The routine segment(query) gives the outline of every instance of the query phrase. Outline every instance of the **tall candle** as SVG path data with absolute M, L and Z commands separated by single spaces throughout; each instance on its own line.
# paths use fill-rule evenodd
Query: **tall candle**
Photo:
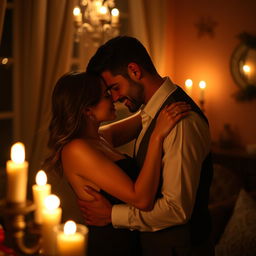
M 36 176 L 36 184 L 32 186 L 33 196 L 36 207 L 36 209 L 34 217 L 35 217 L 35 222 L 38 224 L 42 224 L 42 213 L 44 206 L 44 200 L 51 192 L 51 186 L 50 184 L 46 184 L 47 182 L 47 177 L 44 171 L 43 170 L 39 170 Z
M 23 144 L 19 142 L 14 144 L 11 148 L 11 160 L 7 161 L 6 165 L 7 179 L 7 200 L 8 202 L 17 203 L 23 203 L 26 201 L 27 187 L 28 166 L 28 162 L 26 161 L 25 160 L 25 148 Z
M 57 248 L 58 256 L 84 256 L 85 254 L 87 242 L 88 234 L 88 228 L 80 224 L 76 225 L 74 221 L 67 221 L 64 226 L 64 231 L 62 230 L 58 230 L 57 239 Z
M 200 92 L 199 101 L 202 102 L 204 101 L 204 93 L 206 86 L 206 82 L 204 81 L 200 81 L 199 84 Z
M 60 207 L 59 208 L 60 202 L 59 198 L 55 195 L 50 195 L 45 198 L 44 203 L 43 213 L 42 234 L 42 243 L 43 251 L 45 255 L 56 255 L 56 236 L 55 232 L 53 232 L 54 227 L 60 223 L 61 219 L 61 215 L 62 211 Z
M 191 96 L 192 89 L 193 83 L 194 82 L 190 79 L 187 79 L 185 82 L 186 91 L 189 96 Z

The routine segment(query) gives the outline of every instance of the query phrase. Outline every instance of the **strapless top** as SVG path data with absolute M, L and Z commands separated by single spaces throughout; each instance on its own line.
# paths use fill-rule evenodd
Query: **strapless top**
M 138 174 L 138 168 L 135 159 L 127 155 L 126 154 L 126 158 L 115 161 L 115 164 L 119 166 L 120 170 L 121 168 L 134 182 L 137 178 Z M 114 197 L 106 192 L 102 190 L 99 192 L 106 197 L 111 203 L 112 204 L 118 204 L 123 203 L 122 201 Z

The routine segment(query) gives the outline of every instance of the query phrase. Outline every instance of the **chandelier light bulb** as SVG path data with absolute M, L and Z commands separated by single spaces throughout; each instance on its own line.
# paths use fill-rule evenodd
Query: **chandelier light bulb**
M 80 8 L 79 7 L 75 7 L 73 10 L 73 14 L 74 16 L 78 16 L 81 12 Z
M 112 16 L 119 16 L 119 10 L 117 8 L 114 8 L 114 10 L 113 8 L 111 12 Z
M 107 8 L 105 6 L 101 6 L 100 9 L 100 13 L 103 14 L 107 14 Z

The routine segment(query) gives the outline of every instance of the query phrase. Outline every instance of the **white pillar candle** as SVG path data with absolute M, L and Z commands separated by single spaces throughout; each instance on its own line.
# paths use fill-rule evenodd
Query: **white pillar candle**
M 193 81 L 191 79 L 187 79 L 185 82 L 186 91 L 189 96 L 191 96 L 193 84 Z
M 42 234 L 42 243 L 43 251 L 44 255 L 56 255 L 56 236 L 55 232 L 53 232 L 54 227 L 60 223 L 61 219 L 61 215 L 62 211 L 60 207 L 59 209 L 60 202 L 59 198 L 55 195 L 50 195 L 45 198 L 44 203 L 43 213 Z
M 32 186 L 33 196 L 34 202 L 36 206 L 36 209 L 34 215 L 35 219 L 35 223 L 40 224 L 42 224 L 42 213 L 44 206 L 44 200 L 51 192 L 51 186 L 50 184 L 46 184 L 47 182 L 47 177 L 44 171 L 43 170 L 39 170 L 36 176 L 36 184 Z
M 200 81 L 199 84 L 200 92 L 199 101 L 202 102 L 204 101 L 204 93 L 206 86 L 206 82 L 204 81 Z
M 13 203 L 23 203 L 26 201 L 27 187 L 28 166 L 28 162 L 26 161 L 25 160 L 25 149 L 23 144 L 19 142 L 13 145 L 11 149 L 11 160 L 7 161 L 6 165 L 7 179 L 7 201 Z
M 88 229 L 87 227 L 80 224 L 76 225 L 74 221 L 67 221 L 64 226 L 64 232 L 63 230 L 63 226 L 62 224 L 60 230 L 57 230 L 57 248 L 58 256 L 84 256 L 86 251 L 87 240 L 88 236 Z

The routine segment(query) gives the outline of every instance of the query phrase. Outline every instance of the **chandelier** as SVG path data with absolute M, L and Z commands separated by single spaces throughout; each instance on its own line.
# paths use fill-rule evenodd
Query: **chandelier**
M 101 44 L 107 40 L 118 35 L 119 33 L 119 9 L 115 8 L 115 4 L 114 0 L 80 0 L 73 10 L 75 29 L 75 41 L 80 43 L 81 37 L 85 36 L 87 39 L 90 38 L 97 45 Z

